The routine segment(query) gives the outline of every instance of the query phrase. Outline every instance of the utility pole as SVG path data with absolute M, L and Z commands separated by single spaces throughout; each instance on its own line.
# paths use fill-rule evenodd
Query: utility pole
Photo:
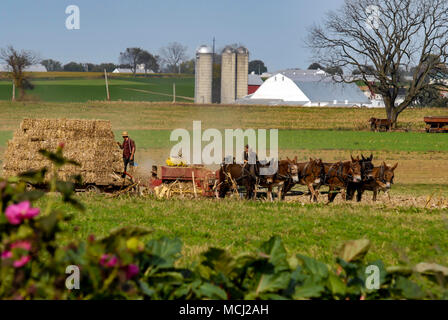
M 12 101 L 15 101 L 15 82 L 13 79 L 12 83 L 13 81 L 12 86 Z
M 176 85 L 177 84 L 173 83 L 173 104 L 176 103 Z
M 110 101 L 110 96 L 108 83 L 108 79 L 106 69 L 104 69 L 105 79 L 106 89 L 107 97 L 107 101 Z

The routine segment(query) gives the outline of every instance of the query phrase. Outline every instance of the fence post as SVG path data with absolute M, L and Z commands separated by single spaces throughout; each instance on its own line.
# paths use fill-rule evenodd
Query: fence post
M 12 87 L 12 101 L 15 101 L 15 82 L 13 79 L 12 84 L 13 82 Z
M 106 88 L 107 97 L 107 101 L 110 101 L 110 96 L 108 83 L 108 79 L 106 69 L 104 69 L 105 78 Z
M 173 103 L 176 103 L 176 85 L 177 84 L 173 83 Z

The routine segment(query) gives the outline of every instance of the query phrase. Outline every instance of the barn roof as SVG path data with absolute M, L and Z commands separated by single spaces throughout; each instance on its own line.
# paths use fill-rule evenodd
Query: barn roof
M 293 79 L 294 82 L 312 102 L 326 102 L 340 104 L 350 104 L 367 104 L 371 103 L 369 100 L 356 84 L 352 84 L 340 83 L 332 81 L 298 81 Z
M 249 74 L 248 77 L 248 85 L 256 85 L 261 86 L 263 84 L 263 80 L 262 80 L 261 76 L 254 74 Z

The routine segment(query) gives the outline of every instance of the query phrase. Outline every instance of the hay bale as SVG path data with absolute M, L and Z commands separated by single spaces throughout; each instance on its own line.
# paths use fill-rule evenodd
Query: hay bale
M 87 184 L 107 185 L 116 183 L 112 173 L 118 173 L 122 171 L 122 159 L 121 152 L 116 144 L 110 121 L 98 120 L 54 119 L 24 119 L 19 128 L 15 132 L 12 140 L 8 144 L 3 163 L 3 177 L 14 176 L 27 171 L 44 167 L 51 169 L 51 163 L 43 158 L 38 152 L 40 149 L 55 150 L 60 143 L 65 143 L 64 154 L 67 158 L 77 161 L 82 167 L 70 165 L 63 167 L 59 173 L 61 179 L 67 179 L 76 174 L 81 174 L 83 181 Z

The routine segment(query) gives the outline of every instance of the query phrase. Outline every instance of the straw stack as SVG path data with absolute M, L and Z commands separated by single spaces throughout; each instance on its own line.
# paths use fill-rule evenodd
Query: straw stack
M 113 172 L 123 172 L 121 151 L 116 144 L 110 121 L 96 120 L 42 119 L 24 119 L 19 128 L 14 134 L 13 140 L 9 141 L 3 163 L 3 177 L 15 176 L 20 173 L 45 167 L 51 169 L 51 164 L 37 152 L 42 149 L 54 151 L 60 143 L 65 143 L 64 156 L 80 163 L 81 167 L 68 165 L 60 169 L 59 177 L 64 180 L 75 174 L 81 174 L 84 184 L 95 184 L 101 186 L 109 185 L 114 183 Z

